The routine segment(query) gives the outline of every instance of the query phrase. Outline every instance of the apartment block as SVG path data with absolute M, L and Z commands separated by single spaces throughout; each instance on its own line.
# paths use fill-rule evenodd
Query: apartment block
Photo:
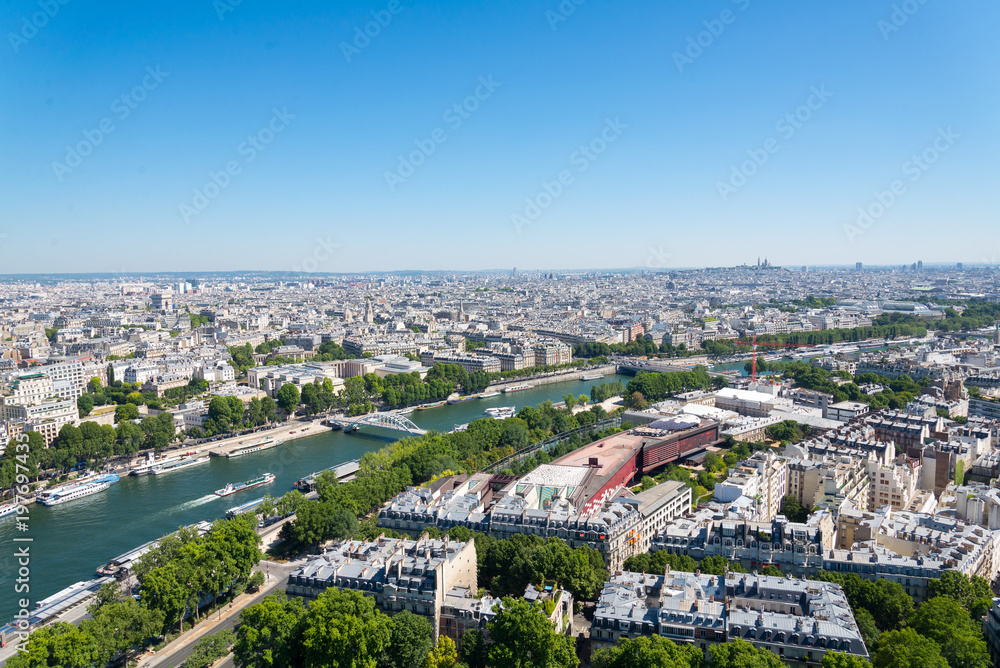
M 746 574 L 704 575 L 669 571 L 662 575 L 620 572 L 613 575 L 602 591 L 591 626 L 591 642 L 595 649 L 615 645 L 623 639 L 657 635 L 679 643 L 693 645 L 704 653 L 707 661 L 712 645 L 742 639 L 779 657 L 786 665 L 798 668 L 818 665 L 827 651 L 839 651 L 867 659 L 868 653 L 843 590 L 832 583 Z
M 314 598 L 329 588 L 355 590 L 375 599 L 377 607 L 389 615 L 406 610 L 426 617 L 431 621 L 436 638 L 441 629 L 441 618 L 446 596 L 454 587 L 476 592 L 477 586 L 475 542 L 464 543 L 445 540 L 432 540 L 424 536 L 417 540 L 393 539 L 383 536 L 372 542 L 346 541 L 289 574 L 287 590 L 290 595 Z

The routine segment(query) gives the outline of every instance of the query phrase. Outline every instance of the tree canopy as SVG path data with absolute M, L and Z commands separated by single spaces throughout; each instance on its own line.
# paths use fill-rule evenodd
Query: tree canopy
M 668 639 L 658 636 L 634 638 L 626 638 L 619 641 L 616 646 L 596 651 L 592 658 L 591 668 L 704 668 L 704 657 L 702 652 L 692 645 L 678 645 Z
M 507 597 L 502 600 L 502 610 L 488 626 L 489 636 L 492 641 L 487 650 L 488 665 L 509 668 L 575 668 L 580 662 L 575 652 L 572 639 L 557 633 L 540 606 L 532 604 L 524 600 Z

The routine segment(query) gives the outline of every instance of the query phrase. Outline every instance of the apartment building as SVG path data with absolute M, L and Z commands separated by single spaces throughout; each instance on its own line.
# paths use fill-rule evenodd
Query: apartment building
M 656 635 L 699 648 L 709 660 L 711 646 L 741 638 L 779 657 L 786 665 L 798 668 L 818 665 L 827 651 L 839 651 L 867 659 L 868 653 L 843 590 L 832 583 L 745 574 L 733 574 L 718 576 L 668 571 L 663 575 L 622 572 L 613 574 L 602 591 L 592 623 L 591 642 L 595 649 L 613 646 L 623 639 Z
M 400 494 L 384 506 L 379 515 L 378 526 L 416 535 L 433 526 L 444 532 L 454 526 L 462 526 L 503 539 L 519 533 L 562 538 L 572 547 L 587 545 L 600 552 L 610 568 L 620 568 L 627 558 L 648 551 L 652 537 L 675 519 L 687 513 L 691 506 L 691 489 L 673 480 L 638 494 L 625 493 L 586 513 L 579 512 L 565 496 L 584 482 L 579 478 L 558 477 L 553 471 L 542 471 L 534 478 L 524 477 L 518 480 L 480 473 L 466 480 L 433 489 L 414 488 Z
M 843 401 L 837 403 L 831 404 L 826 407 L 823 414 L 824 418 L 834 420 L 841 422 L 850 422 L 860 417 L 869 413 L 870 409 L 869 405 L 861 402 Z
M 804 508 L 817 507 L 837 510 L 850 503 L 854 507 L 867 509 L 870 495 L 870 482 L 868 478 L 866 458 L 842 455 L 805 459 L 792 458 L 787 461 L 788 495 L 795 497 Z
M 866 461 L 867 473 L 869 480 L 869 495 L 867 508 L 876 509 L 889 505 L 895 510 L 906 510 L 917 492 L 921 479 L 921 462 L 904 457 L 903 461 L 893 466 L 884 466 L 873 460 Z
M 49 398 L 33 404 L 0 404 L 0 419 L 18 422 L 22 423 L 22 432 L 36 431 L 41 434 L 47 446 L 57 437 L 62 426 L 68 424 L 75 426 L 79 425 L 79 413 L 75 400 L 64 400 L 53 398 Z
M 424 366 L 431 367 L 436 363 L 455 364 L 462 366 L 469 374 L 480 370 L 489 373 L 499 373 L 502 369 L 501 361 L 494 356 L 459 353 L 451 351 L 428 351 L 421 354 L 421 362 Z
M 994 598 L 993 603 L 982 622 L 982 627 L 983 633 L 993 665 L 996 666 L 1000 665 L 1000 598 Z
M 424 536 L 416 540 L 387 538 L 383 536 L 374 541 L 345 541 L 289 574 L 287 589 L 289 595 L 314 598 L 329 588 L 353 590 L 374 598 L 377 607 L 387 614 L 407 611 L 429 618 L 436 638 L 442 629 L 441 618 L 447 594 L 455 588 L 463 588 L 470 591 L 477 591 L 476 551 L 474 541 L 464 543 L 445 540 L 432 540 Z
M 718 391 L 715 395 L 715 407 L 726 410 L 730 410 L 745 416 L 758 417 L 768 417 L 771 411 L 781 409 L 791 409 L 793 404 L 790 399 L 777 397 L 771 394 L 755 391 L 730 388 L 725 388 Z
M 970 397 L 969 401 L 968 412 L 970 416 L 982 417 L 992 420 L 1000 420 L 1000 400 L 990 397 Z
M 835 525 L 832 512 L 822 510 L 812 513 L 806 523 L 794 523 L 782 515 L 770 521 L 748 520 L 708 507 L 674 522 L 651 540 L 651 552 L 664 551 L 676 554 L 687 555 L 699 560 L 709 556 L 722 556 L 751 570 L 773 565 L 785 572 L 797 574 L 812 574 L 821 570 L 824 552 L 834 547 Z
M 756 520 L 766 522 L 773 520 L 778 515 L 782 501 L 788 492 L 788 474 L 786 461 L 771 452 L 762 451 L 741 462 L 735 469 L 731 469 L 727 479 L 715 485 L 714 498 L 723 503 L 733 503 L 742 497 L 754 505 Z
M 829 551 L 824 559 L 824 570 L 843 572 L 853 572 L 870 579 L 889 579 L 897 582 L 919 602 L 927 597 L 929 581 L 940 576 L 945 570 L 956 570 L 969 576 L 977 575 L 992 583 L 1000 569 L 1000 532 L 947 516 L 898 511 L 885 507 L 873 513 L 842 513 L 838 520 L 838 544 L 850 546 Z

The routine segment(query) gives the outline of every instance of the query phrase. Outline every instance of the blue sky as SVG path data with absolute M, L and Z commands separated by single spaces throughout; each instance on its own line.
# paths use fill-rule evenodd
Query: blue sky
M 328 3 L 207 0 L 160 3 L 8 0 L 0 10 L 0 196 L 0 273 L 267 269 L 321 271 L 432 269 L 720 266 L 769 257 L 775 264 L 907 263 L 915 261 L 997 262 L 996 156 L 1000 153 L 1000 65 L 995 37 L 1000 8 L 995 2 L 845 0 L 835 3 L 747 0 L 686 1 L 416 2 L 409 0 Z

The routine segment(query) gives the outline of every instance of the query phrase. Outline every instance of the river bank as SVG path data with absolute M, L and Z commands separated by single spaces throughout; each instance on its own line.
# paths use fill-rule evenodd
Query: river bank
M 360 458 L 406 436 L 405 432 L 366 426 L 350 435 L 321 426 L 319 418 L 281 423 L 277 428 L 237 437 L 199 444 L 183 444 L 170 454 L 192 451 L 204 452 L 240 442 L 252 443 L 269 435 L 286 440 L 281 446 L 233 458 L 213 457 L 208 462 L 166 475 L 126 476 L 106 491 L 52 507 L 32 504 L 26 519 L 27 531 L 19 531 L 13 515 L 0 520 L 0 543 L 13 546 L 15 537 L 31 537 L 31 602 L 37 601 L 93 574 L 97 567 L 147 541 L 154 540 L 182 526 L 223 517 L 229 509 L 268 494 L 275 498 L 294 488 L 295 481 L 335 465 Z M 560 402 L 564 394 L 588 394 L 594 385 L 627 377 L 612 376 L 592 381 L 568 380 L 565 374 L 559 380 L 523 391 L 415 412 L 408 417 L 422 429 L 444 432 L 484 416 L 485 408 L 513 406 L 516 410 L 545 401 Z M 227 484 L 251 479 L 267 471 L 277 477 L 270 485 L 228 497 L 218 497 L 213 493 Z M 0 577 L 12 582 L 19 568 L 12 549 L 0 554 Z M 17 609 L 10 597 L 0 597 L 0 620 L 10 619 Z
M 555 372 L 528 377 L 513 379 L 490 385 L 486 391 L 502 391 L 509 387 L 528 384 L 537 386 L 583 379 L 581 377 L 602 373 L 608 376 L 614 376 L 617 372 L 617 367 L 612 364 L 563 372 Z

